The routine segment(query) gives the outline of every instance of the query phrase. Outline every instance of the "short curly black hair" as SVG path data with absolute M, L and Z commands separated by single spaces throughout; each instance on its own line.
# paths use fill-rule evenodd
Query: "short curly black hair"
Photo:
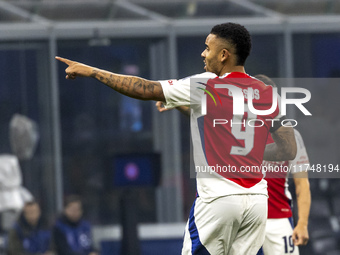
M 237 62 L 236 65 L 244 65 L 246 60 L 250 53 L 251 49 L 251 37 L 247 29 L 243 26 L 239 24 L 228 22 L 230 23 L 225 23 L 214 26 L 211 30 L 210 34 L 213 34 L 221 38 L 225 39 L 231 44 L 235 47 L 236 51 L 237 58 Z

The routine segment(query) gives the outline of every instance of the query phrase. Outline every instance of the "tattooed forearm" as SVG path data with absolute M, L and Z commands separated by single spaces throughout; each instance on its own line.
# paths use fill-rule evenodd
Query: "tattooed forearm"
M 98 73 L 98 70 L 96 69 L 92 69 L 92 72 L 90 76 L 93 78 L 95 78 Z
M 276 142 L 266 146 L 263 159 L 265 160 L 272 161 L 282 161 L 291 160 L 295 158 L 297 149 L 296 144 L 294 132 L 293 128 L 289 127 L 280 127 L 278 130 L 273 133 L 272 134 L 273 140 Z
M 109 87 L 113 87 L 114 89 L 115 85 L 115 81 L 113 75 L 114 74 L 110 74 L 110 76 L 106 78 L 106 82 L 105 82 Z
M 162 88 L 159 82 L 154 81 L 150 81 L 145 79 L 133 76 L 121 75 L 116 74 L 108 72 L 103 70 L 97 69 L 93 69 L 90 76 L 98 80 L 113 89 L 125 95 L 135 98 L 145 100 L 150 100 L 165 101 L 165 100 Z
M 138 80 L 134 81 L 133 86 L 133 90 L 135 91 L 139 91 L 142 87 L 142 81 L 137 79 Z

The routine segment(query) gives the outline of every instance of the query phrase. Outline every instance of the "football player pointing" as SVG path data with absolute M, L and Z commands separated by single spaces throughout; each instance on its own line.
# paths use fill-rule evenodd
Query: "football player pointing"
M 166 108 L 190 106 L 191 132 L 195 165 L 205 169 L 214 166 L 232 166 L 237 169 L 237 173 L 214 173 L 197 172 L 197 196 L 191 210 L 185 232 L 182 254 L 243 255 L 256 255 L 264 240 L 267 214 L 267 186 L 261 172 L 252 174 L 239 172 L 240 168 L 244 166 L 260 166 L 263 159 L 270 160 L 293 160 L 296 155 L 296 145 L 293 127 L 281 126 L 280 121 L 275 121 L 275 125 L 271 126 L 272 122 L 266 120 L 281 119 L 278 108 L 271 114 L 260 116 L 253 116 L 246 107 L 243 115 L 233 116 L 233 99 L 226 89 L 221 90 L 220 97 L 222 104 L 215 107 L 212 100 L 208 99 L 208 114 L 202 116 L 200 98 L 216 84 L 229 84 L 242 90 L 247 88 L 258 89 L 261 96 L 258 100 L 253 100 L 254 108 L 263 110 L 268 109 L 272 106 L 272 87 L 246 74 L 244 65 L 251 48 L 251 39 L 249 33 L 243 26 L 233 23 L 226 23 L 214 26 L 205 41 L 206 48 L 202 53 L 205 65 L 205 73 L 195 75 L 188 79 L 159 81 L 151 81 L 137 77 L 116 74 L 59 57 L 57 59 L 67 64 L 66 79 L 74 79 L 78 76 L 93 77 L 118 92 L 137 99 L 162 101 Z M 223 116 L 228 119 L 234 119 L 239 122 L 246 119 L 261 119 L 265 124 L 259 128 L 222 125 L 215 129 L 212 125 L 212 119 L 216 116 Z M 190 90 L 190 81 L 196 78 L 204 78 L 207 82 L 203 88 Z M 270 131 L 275 143 L 266 146 L 266 141 Z M 242 103 L 247 104 L 247 99 Z

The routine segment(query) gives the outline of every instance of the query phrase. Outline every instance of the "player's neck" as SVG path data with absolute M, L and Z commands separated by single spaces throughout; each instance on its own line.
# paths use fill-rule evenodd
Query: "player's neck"
M 219 75 L 220 76 L 224 75 L 226 73 L 237 72 L 246 73 L 245 70 L 244 66 L 224 66 L 221 71 Z

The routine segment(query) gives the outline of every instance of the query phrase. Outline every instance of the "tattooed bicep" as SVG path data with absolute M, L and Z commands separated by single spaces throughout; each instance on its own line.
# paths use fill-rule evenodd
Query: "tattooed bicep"
M 132 83 L 133 91 L 138 94 L 142 96 L 145 99 L 160 101 L 164 101 L 164 99 L 163 90 L 161 85 L 160 82 L 155 81 L 151 81 L 139 78 L 136 77 Z

